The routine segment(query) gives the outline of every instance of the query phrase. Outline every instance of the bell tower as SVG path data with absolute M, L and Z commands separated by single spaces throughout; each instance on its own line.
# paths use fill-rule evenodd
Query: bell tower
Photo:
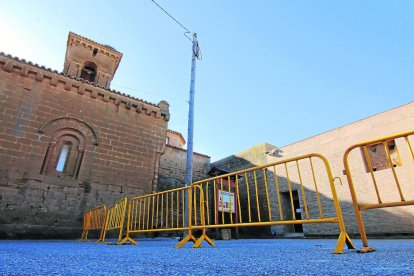
M 70 32 L 68 36 L 67 46 L 63 73 L 68 76 L 73 77 L 80 78 L 108 89 L 122 58 L 122 54 L 109 45 L 103 45 L 89 39 Z

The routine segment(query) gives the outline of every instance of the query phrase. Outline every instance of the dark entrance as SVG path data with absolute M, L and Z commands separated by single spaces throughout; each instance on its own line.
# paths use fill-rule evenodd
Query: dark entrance
M 281 201 L 284 219 L 285 220 L 293 220 L 292 209 L 290 194 L 288 191 L 286 192 L 281 192 Z M 292 190 L 292 197 L 293 201 L 294 209 L 296 220 L 300 220 L 302 219 L 301 215 L 302 211 L 301 210 L 298 192 L 297 190 Z M 287 234 L 291 233 L 292 234 L 296 233 L 301 234 L 303 233 L 303 225 L 301 224 L 296 224 L 292 225 L 285 225 L 284 228 L 284 232 Z

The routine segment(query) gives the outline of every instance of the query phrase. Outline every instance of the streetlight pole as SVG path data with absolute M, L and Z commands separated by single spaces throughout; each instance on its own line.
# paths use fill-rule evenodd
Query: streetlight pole
M 192 160 L 193 156 L 193 136 L 194 114 L 194 102 L 195 86 L 196 64 L 196 59 L 199 58 L 199 47 L 197 39 L 197 34 L 193 32 L 192 49 L 192 55 L 191 78 L 190 87 L 189 104 L 188 127 L 187 150 L 186 175 L 186 188 L 192 184 L 192 172 L 193 164 Z M 185 225 L 188 226 L 188 200 L 189 192 L 188 189 L 186 194 L 185 192 L 185 202 L 184 202 L 186 211 L 184 215 Z

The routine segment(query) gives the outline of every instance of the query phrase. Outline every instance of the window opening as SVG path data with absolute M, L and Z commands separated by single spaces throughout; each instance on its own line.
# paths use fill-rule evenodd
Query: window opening
M 58 162 L 56 167 L 56 171 L 61 172 L 63 172 L 68 158 L 69 149 L 69 145 L 68 144 L 64 144 L 61 151 Z
M 96 77 L 97 67 L 94 63 L 91 62 L 87 62 L 83 68 L 81 72 L 80 78 L 81 78 L 90 82 L 94 82 Z

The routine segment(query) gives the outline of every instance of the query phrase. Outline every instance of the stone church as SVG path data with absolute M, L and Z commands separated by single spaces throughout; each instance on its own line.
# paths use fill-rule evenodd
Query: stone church
M 111 89 L 110 85 L 122 58 L 122 54 L 112 47 L 101 44 L 73 33 L 69 33 L 63 71 L 62 73 L 0 52 L 0 234 L 0 238 L 43 238 L 78 237 L 81 230 L 83 210 L 102 204 L 111 204 L 120 198 L 140 195 L 156 191 L 160 157 L 164 151 L 169 117 L 169 104 L 164 101 L 154 104 L 130 96 Z

